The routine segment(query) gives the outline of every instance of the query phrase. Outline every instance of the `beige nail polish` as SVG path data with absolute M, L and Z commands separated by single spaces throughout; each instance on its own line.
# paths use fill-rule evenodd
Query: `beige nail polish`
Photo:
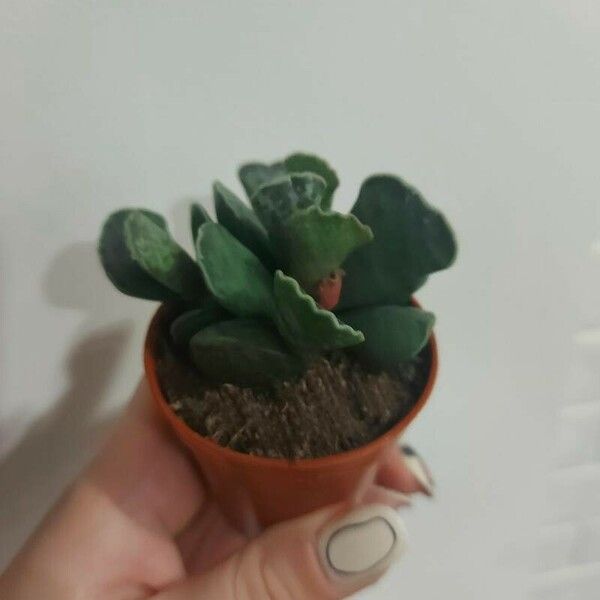
M 401 446 L 401 450 L 404 456 L 405 462 L 426 495 L 433 496 L 434 488 L 434 482 L 423 460 L 422 459 L 411 446 L 405 444 Z
M 340 519 L 328 525 L 321 535 L 319 547 L 321 561 L 329 575 L 335 577 L 366 577 L 385 571 L 390 564 L 399 558 L 406 546 L 406 531 L 402 521 L 394 510 L 384 505 L 371 505 L 357 508 Z

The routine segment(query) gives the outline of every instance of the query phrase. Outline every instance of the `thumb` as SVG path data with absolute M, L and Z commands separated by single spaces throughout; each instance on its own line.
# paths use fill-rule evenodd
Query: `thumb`
M 190 578 L 158 594 L 154 600 L 189 600 L 199 598 L 206 600 L 253 600 L 260 599 L 283 600 L 319 600 L 344 598 L 377 580 L 400 555 L 405 547 L 406 534 L 402 521 L 392 508 L 376 504 L 356 508 L 348 512 L 339 506 L 326 508 L 288 522 L 272 527 L 214 569 L 197 577 Z

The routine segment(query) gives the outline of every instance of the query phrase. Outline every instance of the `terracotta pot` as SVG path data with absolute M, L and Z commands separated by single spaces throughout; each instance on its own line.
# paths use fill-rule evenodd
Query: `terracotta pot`
M 435 382 L 438 364 L 437 348 L 434 336 L 430 338 L 431 365 L 427 383 L 419 399 L 409 413 L 384 434 L 370 443 L 351 451 L 315 459 L 288 460 L 253 456 L 225 448 L 193 431 L 172 411 L 161 389 L 156 368 L 156 358 L 159 339 L 163 334 L 168 316 L 168 309 L 163 305 L 155 314 L 150 324 L 145 341 L 144 364 L 155 405 L 176 436 L 189 450 L 199 465 L 208 489 L 232 523 L 242 531 L 251 532 L 258 528 L 292 518 L 326 505 L 350 499 L 360 501 L 361 494 L 374 479 L 380 462 L 396 443 L 398 437 L 421 410 L 429 397 Z

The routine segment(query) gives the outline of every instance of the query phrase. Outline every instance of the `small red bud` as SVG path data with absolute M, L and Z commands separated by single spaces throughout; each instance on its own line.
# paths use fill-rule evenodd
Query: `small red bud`
M 336 269 L 317 283 L 315 290 L 315 298 L 322 309 L 331 310 L 338 304 L 340 298 L 344 273 L 343 269 Z

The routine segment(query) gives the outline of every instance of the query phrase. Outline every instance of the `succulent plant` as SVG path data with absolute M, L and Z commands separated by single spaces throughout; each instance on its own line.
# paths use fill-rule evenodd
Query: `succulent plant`
M 373 369 L 391 371 L 420 352 L 427 342 L 434 322 L 433 314 L 412 305 L 412 296 L 432 273 L 450 267 L 456 256 L 455 238 L 443 215 L 427 203 L 417 190 L 395 176 L 373 175 L 363 183 L 350 215 L 332 211 L 332 197 L 339 183 L 336 173 L 325 161 L 313 155 L 296 153 L 275 164 L 250 163 L 240 167 L 239 176 L 250 202 L 250 207 L 219 181 L 213 185 L 216 223 L 198 203 L 191 206 L 191 229 L 197 260 L 193 260 L 172 238 L 162 217 L 144 209 L 124 209 L 111 214 L 102 228 L 98 251 L 106 273 L 115 286 L 124 294 L 152 300 L 181 302 L 182 312 L 169 327 L 174 344 L 187 349 L 194 364 L 209 380 L 247 385 L 262 385 L 301 374 L 316 357 L 342 348 Z

